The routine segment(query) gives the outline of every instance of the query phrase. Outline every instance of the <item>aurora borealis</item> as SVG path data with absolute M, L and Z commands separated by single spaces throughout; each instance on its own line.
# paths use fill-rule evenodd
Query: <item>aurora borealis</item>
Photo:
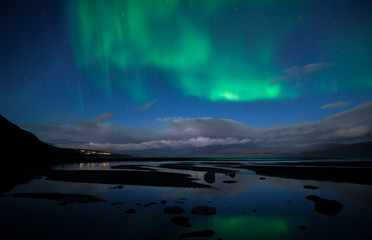
M 216 1 L 212 0 L 192 1 L 171 0 L 167 1 L 145 1 L 126 0 L 96 1 L 81 0 L 69 2 L 68 16 L 72 42 L 77 65 L 89 72 L 91 68 L 100 68 L 100 73 L 96 79 L 97 84 L 109 94 L 112 84 L 111 73 L 115 72 L 121 76 L 116 83 L 135 100 L 145 101 L 151 88 L 146 77 L 147 68 L 154 68 L 168 76 L 164 80 L 183 95 L 196 97 L 213 101 L 251 101 L 271 99 L 292 99 L 307 91 L 285 81 L 278 81 L 272 84 L 275 79 L 284 79 L 285 69 L 281 69 L 283 65 L 283 55 L 299 58 L 309 58 L 307 64 L 301 62 L 293 63 L 290 67 L 302 67 L 309 64 L 338 65 L 338 69 L 332 69 L 332 76 L 322 67 L 296 74 L 287 80 L 299 81 L 306 77 L 311 81 L 315 91 L 325 92 L 342 90 L 350 87 L 358 89 L 370 88 L 372 84 L 364 78 L 371 75 L 369 68 L 359 69 L 362 76 L 351 83 L 348 79 L 339 79 L 343 72 L 342 53 L 370 61 L 369 53 L 371 36 L 367 34 L 363 38 L 355 36 L 341 39 L 337 37 L 340 33 L 347 34 L 355 31 L 351 23 L 341 27 L 330 25 L 328 33 L 308 35 L 306 40 L 299 39 L 295 42 L 289 42 L 294 38 L 302 38 L 301 32 L 321 27 L 319 19 L 311 15 L 306 16 L 307 1 Z M 329 41 L 334 41 L 334 45 L 354 44 L 353 52 L 342 47 L 330 48 Z M 298 44 L 301 40 L 303 44 L 301 53 L 287 48 L 289 44 Z M 318 48 L 316 53 L 308 53 L 308 49 L 324 39 L 328 40 Z M 129 75 L 130 71 L 137 71 L 137 76 Z M 358 29 L 366 28 L 368 23 L 363 24 Z M 336 15 L 331 20 L 336 25 Z
M 110 91 L 110 71 L 118 71 L 124 75 L 122 79 L 118 80 L 118 84 L 135 99 L 142 100 L 146 98 L 149 86 L 145 78 L 128 76 L 124 73 L 136 68 L 140 73 L 150 67 L 169 74 L 167 81 L 183 94 L 215 101 L 220 100 L 245 101 L 250 100 L 280 98 L 280 87 L 270 85 L 270 77 L 268 73 L 270 62 L 270 46 L 259 43 L 253 43 L 251 48 L 244 43 L 238 41 L 236 46 L 232 46 L 227 53 L 223 46 L 227 43 L 233 45 L 237 36 L 231 36 L 227 39 L 212 38 L 221 30 L 213 27 L 228 19 L 229 15 L 217 17 L 220 11 L 227 3 L 222 1 L 203 1 L 194 3 L 190 1 L 133 1 L 119 0 L 108 3 L 101 1 L 72 1 L 69 8 L 70 23 L 77 64 L 88 71 L 90 67 L 97 66 L 103 71 L 99 83 L 105 91 Z
M 343 119 L 337 122 L 332 133 L 324 132 L 331 119 L 368 108 L 372 93 L 372 51 L 371 4 L 367 1 L 350 1 L 240 0 L 64 0 L 50 2 L 40 0 L 32 3 L 25 1 L 4 1 L 1 8 L 2 18 L 0 29 L 0 71 L 1 113 L 38 135 L 43 140 L 54 145 L 72 147 L 91 146 L 124 152 L 129 149 L 154 149 L 189 147 L 274 143 L 293 144 L 289 139 L 299 133 L 302 145 L 322 142 L 363 141 L 372 139 L 368 114 L 363 118 L 355 117 L 354 125 Z M 351 127 L 349 135 L 338 129 L 346 125 Z M 310 126 L 308 134 L 301 126 Z M 221 128 L 232 129 L 229 133 Z

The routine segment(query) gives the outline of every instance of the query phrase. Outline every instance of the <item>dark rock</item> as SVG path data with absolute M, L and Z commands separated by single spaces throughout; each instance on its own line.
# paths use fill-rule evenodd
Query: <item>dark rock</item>
M 263 177 L 258 178 L 261 180 L 265 180 L 267 178 Z
M 235 183 L 238 181 L 229 180 L 225 180 L 227 181 L 223 181 L 223 183 L 230 184 Z
M 230 176 L 228 177 L 235 178 L 236 174 L 235 172 L 231 172 L 227 175 Z
M 179 216 L 175 216 L 177 217 L 173 217 L 171 220 L 171 222 L 177 225 L 186 227 L 190 227 L 192 226 L 189 222 L 190 220 L 188 218 Z
M 164 213 L 167 214 L 179 214 L 184 212 L 184 209 L 178 206 L 168 206 L 170 207 L 165 207 L 164 209 Z
M 302 226 L 298 226 L 297 228 L 304 231 L 304 230 L 308 229 L 306 227 Z
M 303 188 L 308 189 L 314 190 L 320 188 L 315 186 L 309 185 L 304 185 Z
M 126 213 L 131 214 L 135 214 L 136 213 L 135 209 L 131 208 L 133 209 L 129 209 L 125 211 Z
M 254 212 L 256 212 L 256 209 L 251 210 Z
M 168 203 L 167 202 L 166 200 L 163 200 L 159 203 L 164 204 Z
M 216 213 L 216 209 L 215 207 L 203 206 L 198 206 L 194 207 L 191 211 L 192 214 L 203 215 L 215 215 Z
M 333 200 L 324 199 L 314 195 L 310 195 L 305 198 L 312 201 L 313 201 L 315 205 L 315 210 L 319 213 L 327 215 L 335 215 L 339 214 L 342 210 L 343 209 L 343 205 L 337 201 Z
M 207 171 L 209 172 L 205 173 L 204 178 L 205 182 L 210 183 L 214 183 L 215 181 L 215 173 L 217 172 L 213 171 Z
M 196 231 L 187 233 L 182 233 L 180 237 L 181 238 L 198 237 L 209 237 L 213 235 L 214 235 L 214 231 L 212 230 L 204 230 L 200 231 Z
M 123 186 L 122 185 L 119 185 L 117 186 L 110 189 L 123 189 Z

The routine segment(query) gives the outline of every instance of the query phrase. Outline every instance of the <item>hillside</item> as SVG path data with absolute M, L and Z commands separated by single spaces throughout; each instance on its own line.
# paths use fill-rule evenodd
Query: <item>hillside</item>
M 2 116 L 0 114 L 0 128 L 2 141 L 1 150 L 3 156 L 2 166 L 9 168 L 9 167 L 26 168 L 31 168 L 43 166 L 47 167 L 59 162 L 61 158 L 69 153 L 63 150 L 46 144 L 42 142 L 33 134 L 29 132 L 22 129 L 16 125 L 12 123 Z

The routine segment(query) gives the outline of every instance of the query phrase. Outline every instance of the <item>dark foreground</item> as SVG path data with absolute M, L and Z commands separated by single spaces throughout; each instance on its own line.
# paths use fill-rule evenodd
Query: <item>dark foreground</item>
M 9 173 L 2 178 L 2 196 L 0 200 L 0 233 L 13 239 L 35 238 L 40 239 L 211 239 L 370 239 L 372 234 L 369 230 L 372 207 L 372 170 L 370 161 L 262 161 L 253 161 L 210 159 L 201 159 L 170 161 L 149 161 L 67 164 L 52 168 Z

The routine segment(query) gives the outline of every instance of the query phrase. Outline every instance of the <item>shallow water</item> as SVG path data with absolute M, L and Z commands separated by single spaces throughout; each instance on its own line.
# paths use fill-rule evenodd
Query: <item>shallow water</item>
M 35 179 L 25 184 L 14 187 L 7 197 L 0 198 L 1 219 L 0 232 L 10 239 L 35 238 L 44 239 L 178 239 L 182 233 L 205 230 L 213 230 L 215 235 L 192 239 L 365 239 L 372 239 L 370 228 L 372 221 L 372 186 L 368 185 L 307 180 L 298 180 L 256 175 L 254 171 L 233 168 L 233 165 L 224 166 L 214 163 L 193 162 L 195 166 L 211 167 L 237 171 L 236 175 L 216 173 L 213 183 L 204 181 L 205 171 L 199 171 L 162 168 L 163 162 L 110 162 L 104 164 L 90 163 L 59 166 L 55 169 L 76 170 L 102 170 L 127 171 L 118 169 L 112 170 L 110 166 L 121 165 L 142 165 L 154 170 L 190 174 L 198 182 L 212 186 L 212 188 L 186 188 L 125 185 L 119 189 L 117 185 L 68 182 L 46 180 L 45 178 Z M 107 202 L 62 204 L 54 200 L 27 198 L 17 198 L 9 195 L 16 193 L 39 193 L 41 192 L 53 193 L 86 194 L 104 198 Z M 315 210 L 315 202 L 305 199 L 310 195 L 316 195 L 323 199 L 334 200 L 342 204 L 342 210 L 333 216 Z M 216 215 L 195 215 L 190 212 L 196 206 L 210 206 L 216 208 Z M 169 221 L 176 216 L 189 217 L 192 227 L 179 226 Z M 164 207 L 177 206 L 184 208 L 185 212 L 180 214 L 164 214 Z M 305 184 L 319 187 L 314 190 L 302 188 Z M 135 214 L 125 213 L 129 209 L 135 209 Z M 165 204 L 160 202 L 166 200 Z

